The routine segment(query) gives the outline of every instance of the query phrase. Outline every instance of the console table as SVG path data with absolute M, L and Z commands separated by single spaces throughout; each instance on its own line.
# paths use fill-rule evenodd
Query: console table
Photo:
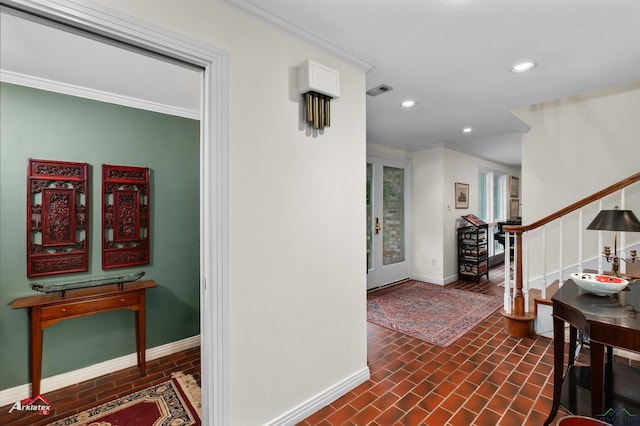
M 613 296 L 597 296 L 580 289 L 573 281 L 569 280 L 552 296 L 553 310 L 554 338 L 554 384 L 553 405 L 545 426 L 550 424 L 557 413 L 560 404 L 564 374 L 564 350 L 565 322 L 570 324 L 570 339 L 567 375 L 571 372 L 575 359 L 576 330 L 580 331 L 590 340 L 590 363 L 588 376 L 590 387 L 590 413 L 578 413 L 595 417 L 603 413 L 612 406 L 603 407 L 603 394 L 606 394 L 607 404 L 612 404 L 617 391 L 610 354 L 607 366 L 608 374 L 604 375 L 604 347 L 616 347 L 640 353 L 640 318 L 637 313 L 640 308 L 640 283 L 632 283 L 624 290 Z M 637 369 L 633 369 L 631 374 L 637 374 Z M 624 378 L 624 372 L 618 376 Z M 639 382 L 634 386 L 640 386 Z M 574 394 L 569 398 L 575 398 Z
M 17 299 L 11 305 L 12 309 L 30 308 L 31 330 L 31 370 L 32 396 L 40 395 L 40 388 L 42 357 L 42 330 L 65 319 L 81 317 L 111 311 L 123 309 L 135 311 L 137 360 L 142 375 L 146 375 L 145 360 L 145 290 L 157 286 L 153 280 L 146 280 L 120 284 L 113 284 L 95 287 L 67 290 L 63 298 L 60 292 L 25 297 Z

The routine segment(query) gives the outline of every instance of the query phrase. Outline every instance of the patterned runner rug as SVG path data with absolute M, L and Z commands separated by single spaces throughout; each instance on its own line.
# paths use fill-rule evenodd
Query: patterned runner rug
M 451 289 L 441 286 L 413 280 L 373 292 L 368 294 L 367 318 L 369 322 L 391 329 L 441 347 L 447 347 L 502 306 L 502 298 L 455 289 Z
M 104 404 L 83 412 L 49 424 L 48 426 L 86 425 L 97 426 L 176 426 L 201 425 L 200 414 L 201 395 L 199 386 L 192 376 L 178 372 L 172 374 L 172 378 L 162 383 Z

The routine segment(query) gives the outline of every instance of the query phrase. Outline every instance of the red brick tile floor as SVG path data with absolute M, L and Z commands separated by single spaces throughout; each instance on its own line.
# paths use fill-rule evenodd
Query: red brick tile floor
M 193 376 L 201 384 L 200 347 L 196 347 L 182 352 L 147 362 L 147 376 L 141 376 L 138 367 L 132 367 L 53 391 L 42 394 L 51 404 L 51 413 L 47 415 L 40 415 L 36 412 L 18 412 L 8 413 L 14 403 L 0 408 L 0 425 L 23 426 L 41 426 L 77 413 L 112 400 L 135 392 L 168 380 L 173 372 L 180 371 Z
M 497 311 L 449 347 L 444 349 L 368 322 L 368 364 L 372 375 L 369 380 L 304 420 L 297 426 L 362 425 L 496 426 L 543 425 L 550 411 L 553 397 L 553 339 L 541 336 L 531 339 L 512 338 L 504 333 L 502 315 Z M 486 294 L 502 295 L 505 289 L 497 285 L 505 280 L 503 270 L 499 267 L 490 271 L 490 280 L 477 284 L 458 281 L 448 287 Z M 582 350 L 577 360 L 578 364 L 588 363 L 588 348 Z M 561 407 L 552 424 L 567 413 Z M 617 362 L 639 363 L 615 357 Z
M 368 364 L 372 373 L 369 380 L 304 420 L 299 425 L 372 425 L 387 426 L 392 425 L 467 426 L 524 425 L 541 426 L 547 417 L 552 401 L 553 346 L 550 338 L 520 339 L 507 336 L 503 331 L 501 314 L 497 311 L 446 349 L 441 348 L 402 334 L 368 323 Z M 52 404 L 52 413 L 45 417 L 36 413 L 8 412 L 12 404 L 0 408 L 0 425 L 25 426 L 40 426 L 164 381 L 176 370 L 193 375 L 200 384 L 200 347 L 148 362 L 146 377 L 141 377 L 138 369 L 133 367 L 43 394 Z M 490 280 L 476 284 L 459 281 L 448 285 L 454 288 L 487 294 L 502 294 L 503 288 L 496 285 L 504 280 L 501 268 L 491 270 Z M 579 364 L 588 360 L 588 352 L 583 351 L 578 359 Z M 616 358 L 620 362 L 637 362 Z M 567 413 L 560 411 L 556 419 Z

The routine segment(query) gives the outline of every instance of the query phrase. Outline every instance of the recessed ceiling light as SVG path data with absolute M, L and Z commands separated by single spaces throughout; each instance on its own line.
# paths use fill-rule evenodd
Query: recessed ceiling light
M 528 61 L 526 62 L 519 63 L 513 66 L 511 70 L 514 73 L 523 73 L 531 70 L 536 67 L 537 63 Z
M 466 127 L 462 129 L 463 133 L 470 133 L 474 130 L 470 127 Z
M 411 108 L 416 106 L 417 104 L 417 102 L 413 100 L 405 100 L 399 105 L 404 108 Z

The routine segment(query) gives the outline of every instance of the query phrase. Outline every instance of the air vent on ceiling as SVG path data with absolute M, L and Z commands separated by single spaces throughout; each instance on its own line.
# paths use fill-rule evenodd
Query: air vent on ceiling
M 394 89 L 390 86 L 383 84 L 366 91 L 367 95 L 372 96 L 376 96 L 387 92 L 392 90 Z

